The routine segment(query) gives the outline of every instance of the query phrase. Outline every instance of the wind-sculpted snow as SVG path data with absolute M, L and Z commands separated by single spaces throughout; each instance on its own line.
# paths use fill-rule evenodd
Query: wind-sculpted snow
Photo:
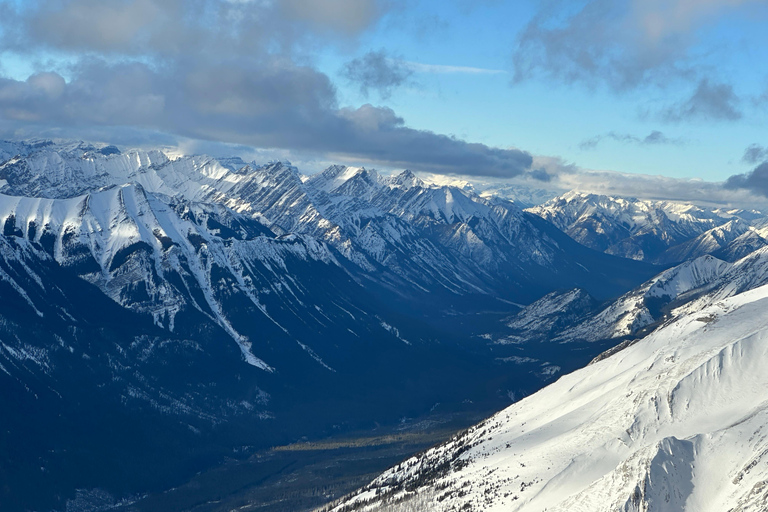
M 768 363 L 768 287 L 764 286 L 723 300 L 709 307 L 675 319 L 628 348 L 569 375 L 450 440 L 387 471 L 363 489 L 327 508 L 334 511 L 367 510 L 398 510 L 412 500 L 428 497 L 421 510 L 430 511 L 615 511 L 671 510 L 680 511 L 765 510 L 768 498 L 765 482 L 768 478 L 768 374 L 765 370 Z

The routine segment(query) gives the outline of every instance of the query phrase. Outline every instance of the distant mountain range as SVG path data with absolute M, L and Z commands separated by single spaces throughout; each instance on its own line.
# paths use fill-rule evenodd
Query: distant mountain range
M 768 233 L 765 215 L 761 212 L 738 209 L 711 208 L 667 201 L 651 201 L 574 192 L 570 192 L 527 210 L 551 222 L 578 242 L 588 247 L 614 255 L 661 264 L 677 263 L 710 253 L 728 261 L 733 261 L 766 244 Z

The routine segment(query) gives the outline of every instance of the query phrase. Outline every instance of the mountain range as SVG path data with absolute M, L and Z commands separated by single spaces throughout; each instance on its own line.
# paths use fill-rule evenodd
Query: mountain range
M 367 168 L 336 165 L 308 176 L 287 162 L 249 163 L 235 157 L 184 156 L 167 149 L 130 149 L 78 141 L 29 140 L 0 142 L 0 364 L 1 406 L 7 413 L 0 432 L 0 502 L 9 510 L 146 510 L 142 501 L 232 460 L 251 460 L 271 446 L 362 432 L 455 421 L 464 426 L 505 406 L 536 403 L 536 411 L 567 408 L 561 382 L 576 378 L 566 374 L 601 358 L 581 372 L 607 367 L 655 335 L 673 347 L 673 338 L 661 334 L 712 308 L 720 318 L 768 281 L 765 217 L 759 212 L 570 193 L 536 206 L 502 197 L 546 198 L 543 194 L 502 187 L 477 193 L 468 183 L 432 183 L 409 171 L 387 176 Z M 373 494 L 405 506 L 415 499 L 442 502 L 447 510 L 483 504 L 462 487 L 467 480 L 440 480 L 482 459 L 465 455 L 466 446 L 482 446 L 489 428 L 473 427 L 465 434 L 415 460 L 423 472 L 395 468 L 337 507 L 378 506 Z M 556 473 L 535 468 L 537 486 Z M 509 505 L 495 494 L 488 506 Z M 603 383 L 611 380 L 612 370 L 599 373 Z M 574 441 L 574 450 L 592 445 Z
M 732 262 L 766 244 L 765 216 L 759 211 L 719 207 L 707 207 L 677 202 L 615 197 L 573 191 L 526 210 L 548 220 L 581 244 L 614 255 L 665 265 L 682 262 L 706 254 L 713 254 Z

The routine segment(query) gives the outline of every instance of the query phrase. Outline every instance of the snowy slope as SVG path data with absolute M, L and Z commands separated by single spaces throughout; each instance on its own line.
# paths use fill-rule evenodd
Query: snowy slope
M 713 512 L 726 510 L 763 511 L 768 503 L 765 482 L 768 478 L 768 392 L 768 318 L 764 313 L 768 305 L 768 287 L 764 286 L 724 299 L 709 307 L 675 319 L 631 347 L 565 377 L 443 444 L 404 462 L 381 475 L 373 483 L 328 509 L 337 511 L 356 510 L 408 510 L 408 503 L 419 503 L 419 510 L 591 511 L 648 510 Z
M 562 302 L 574 293 L 548 295 L 519 312 L 508 325 L 514 334 L 498 339 L 496 343 L 514 343 L 521 339 L 535 339 L 560 343 L 579 341 L 591 342 L 608 339 L 636 338 L 647 330 L 679 316 L 691 313 L 714 304 L 718 301 L 744 292 L 768 283 L 768 248 L 761 248 L 732 263 L 720 260 L 709 255 L 685 262 L 660 274 L 639 287 L 604 305 L 590 308 L 580 304 L 574 310 L 572 304 Z M 541 318 L 540 310 L 549 311 L 550 318 L 546 321 Z M 556 328 L 540 332 L 541 327 L 553 324 Z
M 218 324 L 238 343 L 246 362 L 268 371 L 273 369 L 252 351 L 253 339 L 245 334 L 244 319 L 233 318 L 232 308 L 251 310 L 247 323 L 250 332 L 259 332 L 259 338 L 272 335 L 299 340 L 301 348 L 320 364 L 324 364 L 295 324 L 316 325 L 316 333 L 333 318 L 346 330 L 349 326 L 350 297 L 315 295 L 300 277 L 323 269 L 321 275 L 346 274 L 327 246 L 308 236 L 286 235 L 277 238 L 261 224 L 224 207 L 180 201 L 165 203 L 161 197 L 147 192 L 139 185 L 125 185 L 69 199 L 50 199 L 0 195 L 0 222 L 6 234 L 37 243 L 59 263 L 97 286 L 116 302 L 133 311 L 151 316 L 158 325 L 173 331 L 177 329 L 176 315 L 196 313 Z M 323 309 L 323 315 L 307 313 L 302 310 L 317 306 Z M 368 312 L 359 316 L 375 325 L 375 314 Z
M 593 315 L 601 304 L 584 291 L 580 289 L 574 289 L 563 292 L 552 292 L 524 308 L 506 321 L 506 327 L 512 332 L 506 333 L 494 341 L 498 344 L 516 344 L 534 341 L 550 341 L 563 331 L 580 324 Z
M 734 261 L 762 247 L 768 245 L 768 241 L 763 237 L 759 229 L 740 219 L 733 219 L 724 224 L 711 229 L 692 239 L 672 247 L 659 256 L 658 261 L 664 263 L 672 263 L 694 259 L 705 254 L 710 254 L 727 261 Z
M 564 343 L 576 341 L 592 342 L 609 339 L 618 339 L 635 336 L 643 330 L 669 317 L 671 307 L 687 302 L 688 297 L 716 287 L 733 278 L 724 276 L 731 270 L 732 265 L 711 256 L 703 256 L 667 270 L 635 289 L 608 303 L 601 305 L 590 299 L 580 289 L 565 293 L 548 295 L 516 314 L 508 324 L 514 334 L 506 338 L 499 339 L 497 343 L 509 343 L 524 339 Z

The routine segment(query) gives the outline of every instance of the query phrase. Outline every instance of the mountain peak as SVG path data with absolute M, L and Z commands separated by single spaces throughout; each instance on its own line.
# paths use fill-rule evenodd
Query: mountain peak
M 396 176 L 393 176 L 389 182 L 390 186 L 398 187 L 406 189 L 417 187 L 423 188 L 425 185 L 424 181 L 417 177 L 413 172 L 406 168 L 403 172 Z
M 307 181 L 314 189 L 326 192 L 330 192 L 338 189 L 346 183 L 359 176 L 363 178 L 369 178 L 377 182 L 378 180 L 378 173 L 374 170 L 369 170 L 363 167 L 352 167 L 341 165 L 332 165 L 320 173 L 310 176 Z

